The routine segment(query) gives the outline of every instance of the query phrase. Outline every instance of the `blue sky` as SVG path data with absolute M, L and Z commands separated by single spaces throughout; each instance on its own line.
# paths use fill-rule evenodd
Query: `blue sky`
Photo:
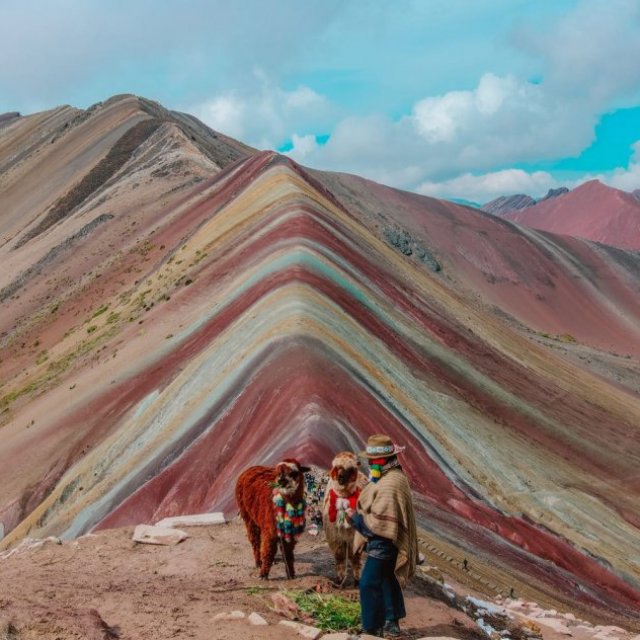
M 638 0 L 388 0 L 235 0 L 0 0 L 0 112 L 14 110 L 29 113 L 62 104 L 84 107 L 120 92 L 134 93 L 155 99 L 168 107 L 193 113 L 213 127 L 258 147 L 279 149 L 308 166 L 357 173 L 391 185 L 430 195 L 484 202 L 503 193 L 525 192 L 540 197 L 550 188 L 597 178 L 626 191 L 640 188 L 640 9 Z

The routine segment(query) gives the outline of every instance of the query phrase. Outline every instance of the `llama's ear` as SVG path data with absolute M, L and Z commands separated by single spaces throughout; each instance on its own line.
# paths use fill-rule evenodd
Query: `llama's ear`
M 303 473 L 307 473 L 311 471 L 311 468 L 306 466 L 302 466 L 301 465 L 300 470 Z

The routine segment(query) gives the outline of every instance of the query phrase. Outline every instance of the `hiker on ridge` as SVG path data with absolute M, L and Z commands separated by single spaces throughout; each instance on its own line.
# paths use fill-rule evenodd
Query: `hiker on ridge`
M 367 559 L 361 575 L 359 587 L 363 629 L 368 634 L 382 637 L 383 633 L 400 636 L 399 619 L 406 617 L 402 589 L 415 571 L 417 552 L 417 538 L 414 512 L 410 488 L 397 456 L 405 448 L 396 446 L 387 435 L 373 435 L 368 438 L 366 451 L 361 454 L 368 459 L 370 470 L 370 483 L 363 489 L 358 502 L 356 511 L 349 509 L 346 515 L 356 531 L 355 548 L 367 545 Z

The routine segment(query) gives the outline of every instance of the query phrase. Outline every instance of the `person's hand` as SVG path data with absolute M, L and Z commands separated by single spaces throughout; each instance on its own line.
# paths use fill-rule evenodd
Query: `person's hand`
M 351 521 L 355 512 L 352 508 L 347 508 L 345 512 L 348 520 Z

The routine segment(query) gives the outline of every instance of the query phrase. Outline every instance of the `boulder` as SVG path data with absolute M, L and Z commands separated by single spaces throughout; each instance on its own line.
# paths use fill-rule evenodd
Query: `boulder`
M 255 626 L 265 626 L 269 624 L 261 615 L 256 612 L 252 612 L 247 618 L 249 623 Z
M 212 617 L 212 621 L 229 620 L 240 620 L 246 617 L 244 613 L 240 610 L 235 610 L 230 612 L 221 612 Z
M 148 544 L 167 545 L 169 546 L 174 545 L 189 537 L 187 533 L 178 529 L 167 528 L 163 527 L 148 525 L 137 525 L 134 531 L 132 539 L 136 542 Z
M 225 524 L 226 522 L 223 512 L 215 512 L 211 513 L 208 513 L 168 517 L 157 522 L 155 526 L 171 528 L 175 527 L 206 526 L 220 524 Z
M 545 617 L 537 621 L 539 625 L 549 628 L 560 634 L 572 636 L 572 632 L 567 625 L 565 621 L 557 618 Z
M 290 628 L 297 632 L 300 635 L 311 640 L 317 640 L 323 633 L 322 629 L 314 627 L 297 622 L 289 620 L 281 620 L 279 624 Z

